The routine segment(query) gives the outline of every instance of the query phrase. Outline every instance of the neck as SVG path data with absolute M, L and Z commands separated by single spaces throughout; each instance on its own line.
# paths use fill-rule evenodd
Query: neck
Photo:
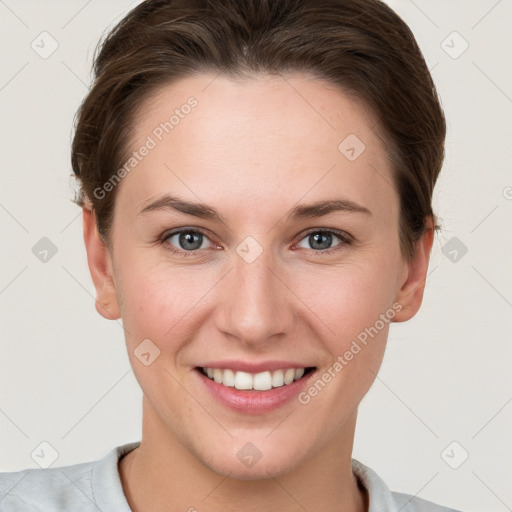
M 143 432 L 140 446 L 125 456 L 119 463 L 119 472 L 126 497 L 133 512 L 146 512 L 152 510 L 207 510 L 211 512 L 239 509 L 249 512 L 317 511 L 367 512 L 368 498 L 364 489 L 360 489 L 351 468 L 351 454 L 357 413 L 344 425 L 335 438 L 307 461 L 303 461 L 287 473 L 256 480 L 241 480 L 214 472 L 185 447 L 176 436 L 169 432 L 144 399 Z

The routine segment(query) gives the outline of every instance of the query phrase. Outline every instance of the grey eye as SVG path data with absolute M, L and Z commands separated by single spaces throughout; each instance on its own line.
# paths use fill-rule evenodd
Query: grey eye
M 343 242 L 340 236 L 328 231 L 316 231 L 318 232 L 313 232 L 306 236 L 298 245 L 301 247 L 314 249 L 319 251 L 329 249 L 333 247 L 333 240 L 338 239 L 340 243 L 334 244 L 334 246 L 338 245 Z M 302 245 L 305 240 L 311 247 L 306 247 Z
M 169 236 L 167 240 L 176 247 L 181 250 L 188 251 L 193 251 L 201 249 L 207 248 L 209 241 L 207 237 L 200 232 L 196 231 L 189 230 L 185 231 L 177 232 Z

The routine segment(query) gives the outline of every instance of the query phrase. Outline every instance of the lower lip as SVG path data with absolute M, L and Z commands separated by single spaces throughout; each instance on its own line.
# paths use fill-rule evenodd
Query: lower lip
M 260 414 L 270 412 L 277 409 L 297 397 L 297 396 L 316 372 L 316 370 L 311 371 L 300 379 L 289 384 L 263 391 L 255 391 L 239 390 L 233 387 L 229 387 L 218 383 L 204 375 L 201 370 L 195 369 L 207 390 L 222 404 L 230 409 L 243 412 L 249 414 Z

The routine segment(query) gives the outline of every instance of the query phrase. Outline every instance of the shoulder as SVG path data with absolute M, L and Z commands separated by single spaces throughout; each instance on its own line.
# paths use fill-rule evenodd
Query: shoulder
M 94 502 L 91 485 L 91 477 L 95 463 L 91 462 L 57 468 L 37 469 L 28 469 L 16 472 L 0 473 L 0 495 L 2 512 L 49 511 L 66 510 L 67 507 L 88 511 Z
M 106 510 L 130 511 L 124 497 L 117 467 L 117 463 L 120 457 L 139 443 L 130 443 L 113 449 L 105 456 L 99 460 L 60 467 L 41 469 L 30 469 L 14 472 L 0 472 L 0 511 L 5 512 L 60 512 L 72 510 L 79 510 L 83 512 Z
M 457 510 L 408 494 L 391 491 L 375 471 L 356 460 L 352 458 L 352 470 L 358 481 L 360 486 L 365 488 L 369 498 L 369 507 L 368 512 L 462 512 Z
M 461 512 L 461 511 L 438 504 L 409 494 L 394 492 L 391 493 L 397 506 L 397 510 L 404 512 Z

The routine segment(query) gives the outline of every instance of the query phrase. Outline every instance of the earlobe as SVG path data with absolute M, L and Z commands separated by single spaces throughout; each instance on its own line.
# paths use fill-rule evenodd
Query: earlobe
M 117 319 L 121 317 L 117 299 L 115 283 L 113 277 L 111 256 L 105 243 L 98 232 L 94 210 L 83 207 L 83 233 L 87 254 L 88 265 L 96 291 L 96 300 L 95 304 L 97 312 L 106 319 L 113 320 Z
M 395 322 L 403 322 L 408 320 L 414 316 L 418 311 L 421 305 L 423 297 L 429 261 L 431 251 L 434 237 L 434 230 L 431 218 L 426 224 L 426 231 L 417 241 L 415 245 L 414 255 L 410 261 L 406 263 L 406 269 L 405 276 L 397 295 L 396 300 L 402 307 L 401 311 L 397 313 L 394 319 Z

